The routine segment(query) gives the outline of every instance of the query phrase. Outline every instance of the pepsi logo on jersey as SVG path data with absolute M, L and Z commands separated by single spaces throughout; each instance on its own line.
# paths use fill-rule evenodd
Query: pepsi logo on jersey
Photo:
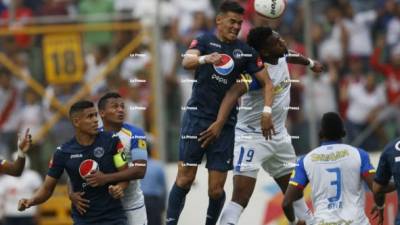
M 234 67 L 234 61 L 229 55 L 225 54 L 220 54 L 221 56 L 221 61 L 219 64 L 213 65 L 214 68 L 217 73 L 224 76 L 227 75 L 232 72 L 232 71 Z
M 99 166 L 97 162 L 96 161 L 91 159 L 87 159 L 87 160 L 82 161 L 79 167 L 79 173 L 80 175 L 83 179 L 91 173 L 99 170 Z

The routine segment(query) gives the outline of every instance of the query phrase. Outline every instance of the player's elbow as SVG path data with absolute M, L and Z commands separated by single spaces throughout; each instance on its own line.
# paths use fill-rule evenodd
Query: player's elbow
M 186 70 L 190 70 L 194 69 L 193 65 L 190 61 L 190 60 L 184 58 L 182 61 L 182 67 Z

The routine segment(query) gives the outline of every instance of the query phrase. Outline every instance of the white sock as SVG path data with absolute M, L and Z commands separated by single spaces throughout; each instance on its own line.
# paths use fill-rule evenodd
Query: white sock
M 293 205 L 296 217 L 300 219 L 301 220 L 308 221 L 312 220 L 312 212 L 308 207 L 304 199 L 305 198 L 302 198 L 298 200 L 294 202 L 293 201 Z
M 238 222 L 241 215 L 243 211 L 243 207 L 239 204 L 232 201 L 230 201 L 223 210 L 222 215 L 221 213 L 220 225 L 236 225 Z

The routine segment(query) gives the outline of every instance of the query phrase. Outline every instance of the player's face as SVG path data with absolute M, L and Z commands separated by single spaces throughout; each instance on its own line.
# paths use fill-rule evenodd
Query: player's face
M 84 109 L 78 116 L 77 120 L 76 125 L 80 130 L 86 133 L 94 135 L 98 133 L 98 122 L 97 111 L 95 107 L 91 107 L 91 108 Z
M 104 110 L 101 110 L 100 114 L 103 120 L 114 123 L 118 124 L 122 124 L 124 122 L 125 116 L 125 106 L 124 102 L 122 98 L 111 98 L 109 99 L 108 99 L 106 104 Z
M 269 47 L 269 53 L 271 56 L 279 58 L 285 56 L 283 55 L 287 53 L 287 47 L 286 43 L 281 37 L 278 33 L 274 32 L 268 43 Z
M 243 16 L 240 14 L 232 12 L 227 12 L 217 16 L 217 20 L 216 20 L 218 32 L 219 32 L 222 38 L 228 41 L 232 41 L 236 40 L 238 35 L 241 28 L 241 25 L 243 21 Z

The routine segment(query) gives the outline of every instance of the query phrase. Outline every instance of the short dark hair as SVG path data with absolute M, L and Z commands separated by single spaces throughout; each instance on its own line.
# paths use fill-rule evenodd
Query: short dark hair
M 251 29 L 247 37 L 247 43 L 257 51 L 260 52 L 264 47 L 265 49 L 265 44 L 270 36 L 272 36 L 273 32 L 273 31 L 270 27 L 266 27 L 262 26 L 260 27 L 256 27 Z
M 319 137 L 328 141 L 337 141 L 345 137 L 346 133 L 344 127 L 342 118 L 336 113 L 334 112 L 329 112 L 324 114 L 321 120 L 321 127 L 319 135 L 321 136 Z
M 116 92 L 109 92 L 107 93 L 100 98 L 98 102 L 98 108 L 99 110 L 103 110 L 105 107 L 107 103 L 107 100 L 111 98 L 122 98 L 121 95 Z
M 69 114 L 70 118 L 75 114 L 81 112 L 85 109 L 89 108 L 94 107 L 94 103 L 90 101 L 86 100 L 81 100 L 73 104 L 70 108 Z
M 244 9 L 238 2 L 230 0 L 225 0 L 227 1 L 223 1 L 219 7 L 219 13 L 225 13 L 232 12 L 236 13 L 241 14 L 243 15 L 245 10 Z

